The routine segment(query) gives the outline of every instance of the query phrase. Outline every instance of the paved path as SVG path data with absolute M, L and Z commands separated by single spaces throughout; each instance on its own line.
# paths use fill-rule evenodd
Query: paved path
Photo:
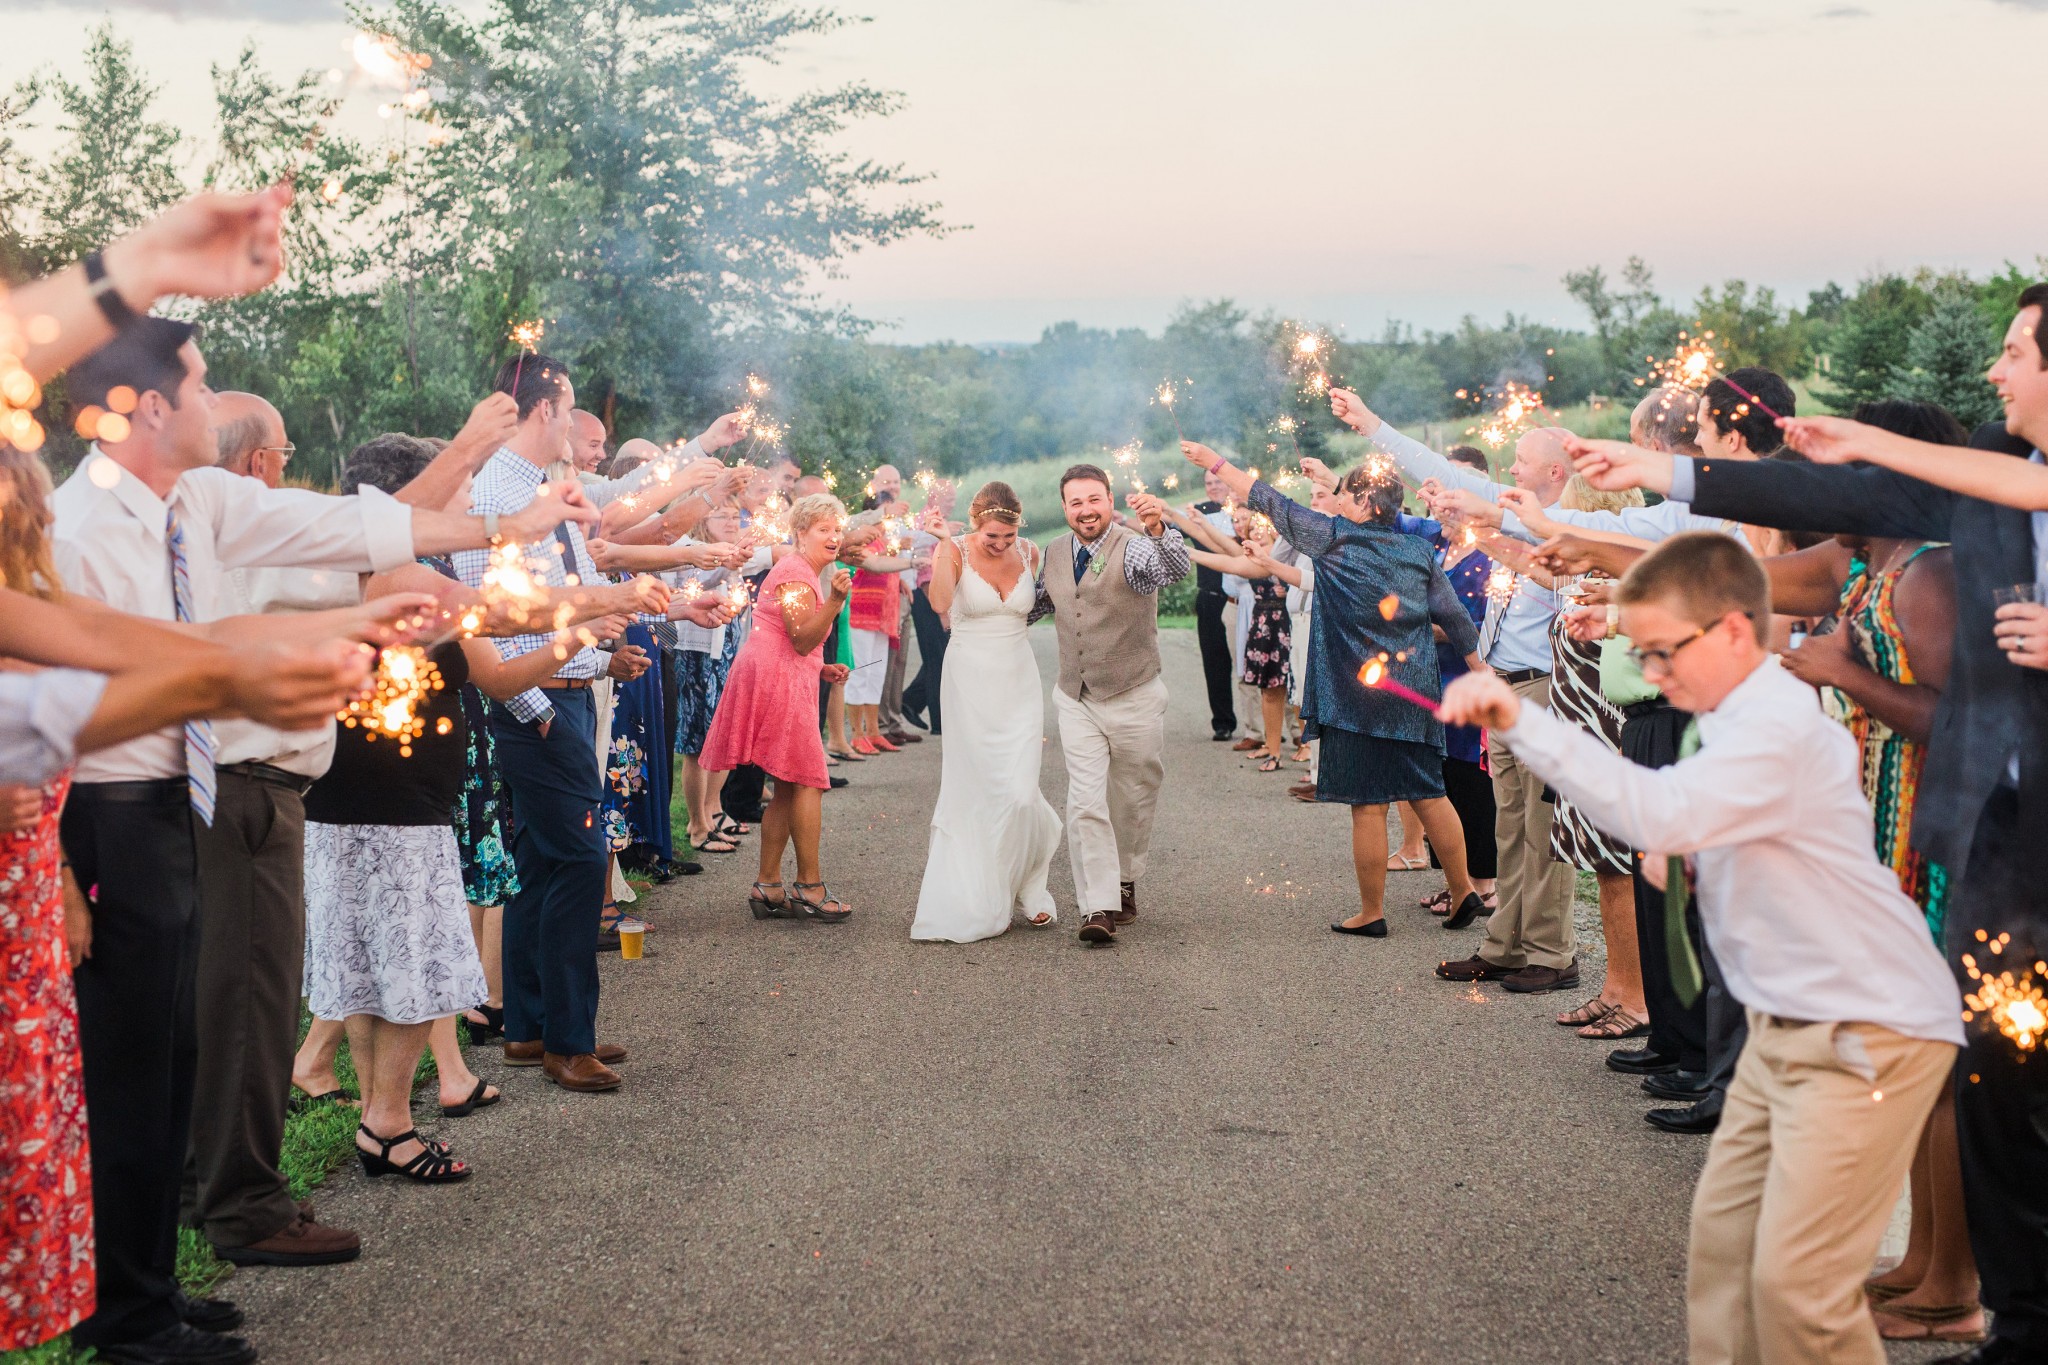
M 1168 632 L 1170 772 L 1140 919 L 1112 950 L 1083 950 L 1067 926 L 959 948 L 908 942 L 940 749 L 932 742 L 849 769 L 855 784 L 827 800 L 827 870 L 861 910 L 846 926 L 752 921 L 743 906 L 747 853 L 655 893 L 655 959 L 605 963 L 602 1036 L 633 1048 L 625 1089 L 606 1097 L 568 1097 L 532 1072 L 479 1067 L 507 1090 L 505 1103 L 459 1122 L 420 1111 L 479 1171 L 462 1187 L 420 1190 L 343 1171 L 318 1198 L 325 1217 L 363 1231 L 366 1255 L 333 1271 L 243 1271 L 231 1285 L 267 1361 L 1059 1360 L 1666 1361 L 1681 1359 L 1685 1208 L 1705 1143 L 1650 1131 L 1633 1084 L 1599 1067 L 1599 1047 L 1547 1022 L 1566 997 L 1523 998 L 1435 981 L 1429 968 L 1477 943 L 1413 908 L 1434 874 L 1397 875 L 1389 940 L 1342 939 L 1323 926 L 1355 905 L 1342 813 L 1285 801 L 1280 783 L 1208 741 L 1192 632 Z M 1059 805 L 1065 782 L 1056 741 L 1048 743 L 1044 787 Z M 1063 857 L 1053 875 L 1064 908 L 1072 894 Z

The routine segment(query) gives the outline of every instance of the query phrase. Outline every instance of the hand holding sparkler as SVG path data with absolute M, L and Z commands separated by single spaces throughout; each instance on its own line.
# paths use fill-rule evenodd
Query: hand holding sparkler
M 1521 701 L 1510 685 L 1488 670 L 1483 673 L 1469 673 L 1454 680 L 1445 690 L 1442 702 L 1435 708 L 1439 717 L 1446 725 L 1473 725 L 1496 731 L 1511 729 L 1519 720 Z
M 534 544 L 551 538 L 556 526 L 566 522 L 594 525 L 600 520 L 599 511 L 590 503 L 579 482 L 572 479 L 543 485 L 527 507 L 500 519 L 500 533 L 505 540 L 521 544 Z M 568 571 L 574 573 L 574 565 L 566 565 Z
M 633 614 L 660 616 L 666 612 L 672 596 L 672 589 L 666 581 L 651 575 L 641 574 L 624 583 L 613 585 L 623 611 Z
M 449 449 L 461 452 L 472 472 L 479 468 L 515 435 L 519 424 L 517 400 L 510 394 L 494 391 L 476 404 L 459 432 L 449 443 Z
M 335 639 L 344 639 L 382 648 L 416 633 L 437 614 L 438 603 L 434 595 L 418 592 L 392 593 L 355 606 L 303 613 L 284 613 L 263 619 L 263 637 L 267 643 L 288 646 L 308 646 Z
M 1668 495 L 1670 491 L 1674 457 L 1615 440 L 1592 440 L 1569 434 L 1563 441 L 1565 450 L 1579 472 L 1598 490 L 1616 492 L 1637 488 Z
M 1497 528 L 1501 522 L 1501 507 L 1471 490 L 1437 484 L 1433 492 L 1425 491 L 1422 497 L 1433 515 L 1441 519 L 1454 519 L 1461 523 Z
M 647 671 L 652 661 L 644 649 L 635 645 L 623 645 L 612 652 L 607 667 L 607 677 L 621 681 L 631 681 L 638 678 Z
M 1499 492 L 1491 524 L 1499 525 L 1503 523 L 1502 512 L 1512 511 L 1531 535 L 1541 539 L 1549 539 L 1562 533 L 1563 528 L 1549 518 L 1545 507 L 1540 498 L 1529 490 L 1517 487 L 1508 487 Z
M 1553 536 L 1538 546 L 1533 557 L 1535 564 L 1552 574 L 1566 576 L 1598 572 L 1617 578 L 1645 551 L 1636 548 L 1567 533 Z M 1581 600 L 1594 600 L 1590 587 Z
M 1142 524 L 1146 535 L 1156 537 L 1163 533 L 1166 516 L 1166 507 L 1161 499 L 1148 493 L 1136 492 L 1127 495 L 1126 504 Z
M 1298 462 L 1302 473 L 1316 490 L 1325 493 L 1334 493 L 1338 486 L 1337 478 L 1323 461 L 1313 456 L 1305 456 Z
M 743 408 L 722 415 L 713 421 L 698 438 L 698 445 L 708 456 L 736 444 L 747 435 L 751 428 L 754 416 L 750 408 Z
M 1378 430 L 1383 422 L 1355 392 L 1340 388 L 1332 388 L 1329 394 L 1332 412 L 1339 421 L 1350 427 L 1359 434 L 1371 438 Z
M 194 196 L 107 247 L 103 254 L 110 280 L 136 311 L 145 311 L 158 298 L 174 295 L 208 298 L 239 297 L 259 290 L 275 279 L 283 267 L 282 216 L 294 197 L 291 185 L 281 182 L 255 194 L 203 194 Z
M 1183 439 L 1180 443 L 1181 452 L 1188 463 L 1206 472 L 1211 472 L 1222 458 L 1216 451 L 1199 442 Z
M 1569 608 L 1560 614 L 1560 621 L 1564 630 L 1572 639 L 1584 643 L 1596 642 L 1608 638 L 1608 611 L 1605 606 L 1583 605 Z
M 841 568 L 835 571 L 829 583 L 830 598 L 834 610 L 850 596 L 852 584 L 852 575 L 845 569 Z
M 311 648 L 286 646 L 270 643 L 231 651 L 224 703 L 214 716 L 243 716 L 276 729 L 292 731 L 312 729 L 327 724 L 349 699 L 364 688 L 375 653 L 369 647 L 349 641 L 329 640 Z

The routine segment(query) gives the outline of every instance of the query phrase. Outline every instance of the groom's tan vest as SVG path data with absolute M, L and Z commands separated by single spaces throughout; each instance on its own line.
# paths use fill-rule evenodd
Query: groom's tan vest
M 1124 549 L 1133 532 L 1113 524 L 1094 545 L 1095 556 L 1077 586 L 1074 575 L 1075 537 L 1071 532 L 1056 539 L 1047 549 L 1042 581 L 1052 602 L 1059 643 L 1059 689 L 1072 698 L 1108 699 L 1145 684 L 1159 675 L 1156 595 L 1134 592 L 1125 580 Z

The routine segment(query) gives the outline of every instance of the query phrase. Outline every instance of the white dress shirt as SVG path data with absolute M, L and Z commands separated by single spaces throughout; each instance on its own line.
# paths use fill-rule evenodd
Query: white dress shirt
M 172 489 L 168 503 L 95 447 L 53 496 L 52 554 L 65 589 L 133 614 L 165 622 L 176 620 L 166 528 L 168 507 L 176 507 L 185 543 L 194 605 L 201 619 L 219 619 L 227 570 L 248 566 L 301 566 L 353 573 L 390 569 L 413 559 L 411 508 L 372 488 L 344 498 L 298 489 L 269 489 L 256 480 L 213 467 L 187 471 Z M 182 727 L 172 726 L 81 759 L 75 777 L 80 782 L 151 780 L 185 776 Z
M 99 705 L 108 681 L 102 674 L 66 669 L 46 669 L 31 673 L 0 673 L 0 782 L 37 786 L 54 776 L 75 756 L 77 737 Z
M 1545 516 L 1561 525 L 1574 528 L 1618 533 L 1653 542 L 1660 542 L 1683 532 L 1703 530 L 1728 534 L 1748 545 L 1739 523 L 1692 514 L 1689 504 L 1667 499 L 1652 506 L 1628 507 L 1613 511 L 1588 511 L 1553 507 L 1545 509 Z M 1501 530 L 1506 535 L 1527 541 L 1538 541 L 1512 509 L 1502 508 Z
M 1699 716 L 1700 752 L 1662 770 L 1637 766 L 1576 726 L 1526 704 L 1505 736 L 1515 753 L 1601 830 L 1655 854 L 1696 854 L 1698 902 L 1706 935 L 1734 997 L 1749 1008 L 1796 1021 L 1872 1023 L 1908 1036 L 1962 1045 L 1959 990 L 1918 909 L 1875 855 L 1873 821 L 1860 785 L 1860 762 L 1855 739 L 1823 713 L 1815 690 L 1791 676 L 1772 658 L 1765 661 L 1712 711 Z
M 301 613 L 349 607 L 362 603 L 361 576 L 352 572 L 324 569 L 282 568 L 236 568 L 222 575 L 222 600 L 210 619 L 242 615 Z M 315 730 L 281 731 L 245 719 L 225 719 L 213 722 L 217 742 L 216 767 L 227 767 L 245 762 L 262 763 L 309 779 L 321 777 L 332 763 L 337 726 L 333 719 Z

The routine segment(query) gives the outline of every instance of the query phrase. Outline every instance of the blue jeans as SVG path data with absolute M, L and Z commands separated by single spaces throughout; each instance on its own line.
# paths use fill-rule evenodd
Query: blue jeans
M 519 874 L 520 890 L 505 906 L 502 955 L 506 1039 L 510 1042 L 542 1041 L 546 1052 L 567 1057 L 594 1051 L 599 990 L 596 952 L 609 863 L 601 821 L 602 782 L 594 749 L 595 713 L 591 692 L 579 689 L 547 692 L 556 714 L 546 734 L 494 704 L 491 717 L 499 767 L 510 796 L 510 849 Z

